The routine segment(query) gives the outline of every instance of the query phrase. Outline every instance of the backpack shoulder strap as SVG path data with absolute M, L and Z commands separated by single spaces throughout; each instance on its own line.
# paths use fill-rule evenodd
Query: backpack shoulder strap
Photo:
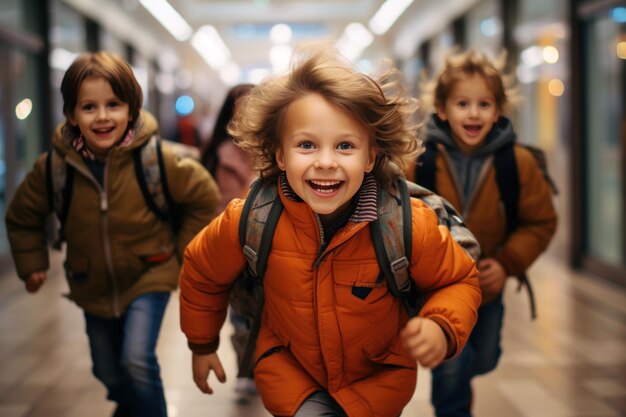
M 517 228 L 518 220 L 518 208 L 520 187 L 518 170 L 514 150 L 514 142 L 499 149 L 495 152 L 493 161 L 495 170 L 496 179 L 500 196 L 504 206 L 507 224 L 507 230 L 509 233 Z
M 438 224 L 448 228 L 453 238 L 468 254 L 472 259 L 477 260 L 480 254 L 480 247 L 475 237 L 466 226 L 461 217 L 448 201 L 424 187 L 399 177 L 397 184 L 397 193 L 394 194 L 387 190 L 379 190 L 379 218 L 371 224 L 371 234 L 376 256 L 382 272 L 387 281 L 390 292 L 401 299 L 410 316 L 418 313 L 423 301 L 421 295 L 410 277 L 409 271 L 412 243 L 412 217 L 410 198 L 418 198 L 434 211 L 438 219 Z
M 262 279 L 266 266 L 275 229 L 283 209 L 283 205 L 278 195 L 277 185 L 269 185 L 258 177 L 253 183 L 250 191 L 245 201 L 239 224 L 239 239 L 250 270 L 254 276 Z
M 436 190 L 436 167 L 437 145 L 433 142 L 426 142 L 424 152 L 419 157 L 415 167 L 415 182 L 430 190 Z
M 412 225 L 410 197 L 406 182 L 403 178 L 398 178 L 395 191 L 379 188 L 378 205 L 378 219 L 372 222 L 370 226 L 372 240 L 379 266 L 386 280 L 390 292 L 401 299 L 410 316 L 416 313 L 417 299 L 416 289 L 410 277 L 409 271 L 412 242 Z
M 239 225 L 239 240 L 248 263 L 248 268 L 242 272 L 236 282 L 231 293 L 230 301 L 233 308 L 241 314 L 248 310 L 247 314 L 251 320 L 249 334 L 239 361 L 238 372 L 238 377 L 251 377 L 253 368 L 253 356 L 260 327 L 264 300 L 262 281 L 265 271 L 275 229 L 283 209 L 283 205 L 278 195 L 277 185 L 269 185 L 258 177 L 253 183 L 244 203 Z
M 67 164 L 64 159 L 54 148 L 48 151 L 46 158 L 46 184 L 49 208 L 55 212 L 60 225 L 57 237 L 52 247 L 59 249 L 64 238 L 63 228 L 68 215 L 73 189 L 73 181 L 75 170 L 72 166 Z
M 170 192 L 163 160 L 161 142 L 157 135 L 153 135 L 146 144 L 133 150 L 133 157 L 136 177 L 146 203 L 151 210 L 162 220 L 170 224 L 173 230 L 177 231 L 179 227 L 179 220 L 174 210 L 175 205 Z

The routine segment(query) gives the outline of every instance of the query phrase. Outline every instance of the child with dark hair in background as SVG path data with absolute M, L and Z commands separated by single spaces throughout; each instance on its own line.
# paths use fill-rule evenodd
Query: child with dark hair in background
M 146 145 L 158 132 L 157 122 L 148 112 L 141 110 L 143 94 L 130 66 L 120 57 L 110 52 L 83 53 L 69 67 L 62 81 L 63 112 L 67 119 L 56 129 L 52 146 L 74 174 L 67 187 L 71 187 L 74 196 L 69 203 L 63 227 L 66 249 L 65 267 L 70 291 L 69 296 L 84 312 L 93 365 L 93 374 L 107 387 L 109 399 L 117 403 L 114 416 L 167 417 L 166 402 L 156 352 L 156 346 L 162 320 L 171 292 L 176 289 L 182 251 L 191 238 L 214 217 L 219 195 L 215 182 L 202 166 L 188 158 L 179 158 L 166 146 L 162 147 L 163 177 L 167 179 L 172 197 L 182 212 L 180 227 L 175 237 L 171 227 L 149 208 L 137 180 L 133 159 L 134 151 Z M 28 292 L 37 292 L 47 279 L 46 271 L 49 265 L 46 232 L 46 218 L 53 209 L 49 203 L 47 182 L 55 180 L 46 169 L 46 154 L 42 154 L 17 190 L 6 214 L 7 230 L 18 275 L 24 282 Z
M 234 144 L 232 138 L 227 131 L 227 127 L 234 115 L 238 99 L 248 93 L 255 86 L 251 84 L 241 84 L 231 88 L 228 92 L 218 115 L 211 138 L 201 156 L 201 162 L 209 171 L 215 179 L 221 192 L 219 211 L 221 212 L 232 199 L 243 197 L 248 190 L 252 181 L 256 176 L 249 157 L 246 153 Z
M 227 133 L 227 127 L 233 118 L 236 110 L 238 100 L 250 91 L 255 86 L 251 84 L 241 84 L 231 88 L 228 92 L 218 115 L 211 138 L 201 157 L 201 161 L 215 179 L 220 190 L 221 196 L 219 211 L 223 210 L 232 199 L 244 197 L 256 175 L 253 169 L 251 161 L 247 153 L 233 143 L 233 138 Z M 234 329 L 234 333 L 231 338 L 239 364 L 250 332 L 251 323 L 244 315 L 237 313 L 234 309 L 230 309 L 229 317 Z M 243 396 L 256 394 L 253 377 L 238 377 L 234 391 Z
M 416 103 L 406 95 L 393 67 L 375 79 L 357 71 L 328 46 L 312 49 L 295 64 L 290 73 L 267 79 L 242 98 L 229 130 L 239 145 L 252 156 L 257 173 L 270 186 L 276 188 L 284 208 L 276 227 L 263 280 L 265 301 L 255 355 L 254 378 L 266 409 L 277 416 L 369 416 L 398 417 L 416 390 L 417 362 L 429 368 L 454 355 L 463 347 L 475 320 L 480 297 L 474 261 L 455 241 L 446 227 L 438 225 L 436 213 L 418 199 L 410 199 L 412 243 L 408 268 L 415 285 L 427 298 L 418 316 L 409 318 L 399 297 L 392 296 L 380 274 L 369 226 L 378 218 L 377 203 L 380 193 L 391 192 L 402 169 L 421 150 L 412 118 Z M 191 350 L 194 381 L 202 392 L 213 393 L 207 379 L 212 370 L 222 383 L 226 378 L 217 350 L 233 282 L 247 264 L 237 235 L 244 201 L 235 198 L 220 215 L 188 245 L 181 274 L 181 324 Z
M 471 50 L 465 53 L 449 56 L 434 88 L 434 111 L 426 126 L 426 152 L 418 159 L 415 171 L 415 181 L 432 189 L 450 202 L 462 214 L 468 228 L 476 237 L 481 247 L 481 258 L 478 263 L 479 279 L 483 301 L 478 313 L 478 321 L 465 347 L 457 357 L 443 363 L 432 370 L 432 401 L 437 417 L 471 417 L 472 390 L 470 381 L 476 376 L 492 371 L 496 366 L 501 353 L 500 336 L 504 312 L 502 293 L 508 276 L 524 276 L 526 270 L 547 247 L 556 229 L 557 218 L 552 202 L 551 189 L 531 152 L 516 142 L 516 136 L 511 123 L 503 114 L 508 99 L 503 76 L 494 63 L 481 53 Z M 518 176 L 519 194 L 513 216 L 505 210 L 504 198 L 498 185 L 504 175 Z M 517 171 L 507 171 L 496 168 L 505 152 L 509 152 L 508 169 L 517 165 Z M 428 162 L 427 155 L 432 155 L 432 161 Z

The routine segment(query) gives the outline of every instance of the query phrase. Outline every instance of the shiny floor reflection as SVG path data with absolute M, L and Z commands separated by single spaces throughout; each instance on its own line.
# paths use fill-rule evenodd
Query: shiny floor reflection
M 611 285 L 600 279 L 575 273 L 547 257 L 539 261 L 531 271 L 538 302 L 538 320 L 531 322 L 526 293 L 517 293 L 513 281 L 508 284 L 505 297 L 506 313 L 502 361 L 496 371 L 475 381 L 475 416 L 484 417 L 617 417 L 626 415 L 626 290 Z M 105 400 L 105 391 L 92 377 L 82 312 L 62 296 L 67 286 L 60 274 L 60 259 L 58 254 L 54 258 L 49 281 L 36 296 L 28 295 L 12 272 L 0 278 L 0 417 L 109 417 L 114 405 Z M 178 324 L 178 302 L 176 293 L 167 311 L 158 348 L 170 417 L 243 416 L 249 417 L 268 416 L 257 396 L 246 402 L 239 401 L 234 391 L 235 375 L 235 356 L 227 343 L 219 349 L 229 378 L 223 386 L 213 379 L 217 393 L 212 396 L 203 395 L 196 389 L 191 377 L 190 354 Z M 420 369 L 417 391 L 402 416 L 433 417 L 430 402 L 430 373 Z M 223 340 L 228 342 L 231 328 L 224 327 Z

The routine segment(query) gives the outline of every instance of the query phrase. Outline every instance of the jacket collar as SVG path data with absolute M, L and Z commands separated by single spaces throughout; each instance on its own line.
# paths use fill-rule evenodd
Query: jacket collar
M 357 199 L 355 208 L 348 220 L 356 223 L 376 221 L 377 217 L 378 187 L 374 175 L 370 173 L 366 173 L 362 184 L 355 197 Z M 283 171 L 279 177 L 279 187 L 282 193 L 288 200 L 296 202 L 304 202 L 297 195 L 287 181 L 286 175 Z

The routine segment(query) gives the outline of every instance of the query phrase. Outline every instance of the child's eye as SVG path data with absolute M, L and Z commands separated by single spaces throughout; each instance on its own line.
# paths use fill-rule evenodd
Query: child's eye
M 314 149 L 314 146 L 312 142 L 308 141 L 305 141 L 298 144 L 298 147 L 305 150 L 309 150 Z
M 480 103 L 481 107 L 485 108 L 489 108 L 491 107 L 491 103 L 489 102 L 482 102 Z
M 81 107 L 82 110 L 89 111 L 94 109 L 94 106 L 91 104 L 86 104 Z
M 120 105 L 120 103 L 116 101 L 109 103 L 109 107 L 114 108 L 119 107 Z
M 343 142 L 339 144 L 338 147 L 339 150 L 349 150 L 354 148 L 353 144 L 352 144 L 348 142 Z
M 468 103 L 465 101 L 459 101 L 457 104 L 458 106 L 462 108 L 467 107 Z

